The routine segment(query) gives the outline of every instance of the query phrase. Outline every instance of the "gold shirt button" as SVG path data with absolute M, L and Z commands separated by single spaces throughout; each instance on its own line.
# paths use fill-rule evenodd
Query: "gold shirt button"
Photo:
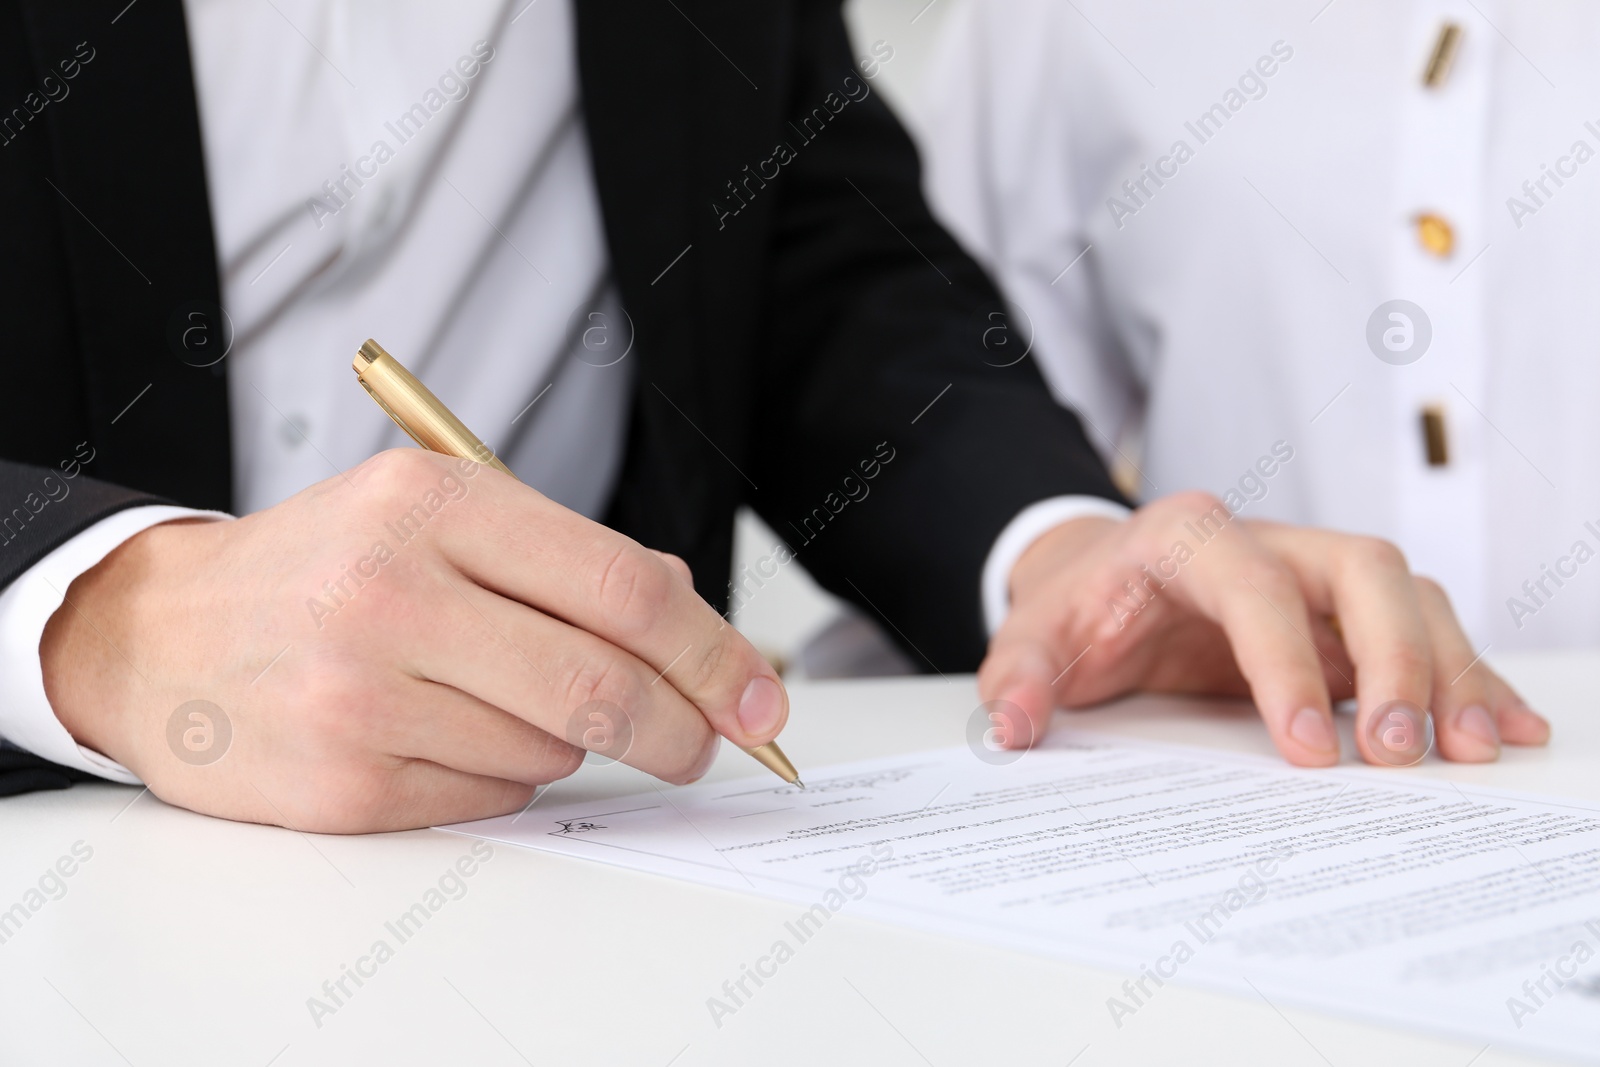
M 1431 52 L 1423 76 L 1423 83 L 1427 88 L 1437 90 L 1442 88 L 1447 81 L 1455 58 L 1462 40 L 1463 32 L 1459 24 L 1447 21 L 1441 25 L 1439 35 Z
M 1415 219 L 1419 241 L 1428 252 L 1439 258 L 1447 258 L 1453 253 L 1455 239 L 1453 229 L 1449 222 L 1440 215 L 1432 213 L 1421 213 Z
M 1441 405 L 1426 405 L 1421 412 L 1421 422 L 1426 463 L 1431 467 L 1441 467 L 1449 464 L 1449 456 L 1446 429 L 1445 411 Z

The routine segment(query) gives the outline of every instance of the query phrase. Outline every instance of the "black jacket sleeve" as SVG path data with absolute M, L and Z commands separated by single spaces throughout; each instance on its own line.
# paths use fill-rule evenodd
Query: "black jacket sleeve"
M 0 459 L 0 590 L 9 585 L 45 555 L 100 520 L 128 507 L 169 502 L 151 494 L 95 480 L 78 472 L 78 461 L 68 458 L 66 469 L 56 470 Z
M 91 479 L 80 472 L 76 460 L 69 459 L 67 468 L 55 470 L 0 459 L 0 549 L 0 589 L 5 588 L 48 553 L 98 521 L 128 507 L 165 502 L 155 496 Z M 55 765 L 18 749 L 0 748 L 0 797 L 44 789 L 65 788 L 74 782 L 94 780 L 94 776 Z
M 35 791 L 66 788 L 75 783 L 99 780 L 94 776 L 81 771 L 56 765 L 24 751 L 0 746 L 0 797 L 7 797 Z
M 1122 500 L 1074 415 L 1055 403 L 1031 358 L 1018 358 L 1028 343 L 1026 323 L 1013 324 L 995 286 L 931 215 L 921 193 L 919 164 L 911 141 L 852 58 L 836 2 L 798 4 L 789 160 L 777 188 L 760 398 L 786 397 L 757 428 L 755 481 L 764 488 L 750 500 L 825 587 L 877 614 L 920 661 L 941 670 L 972 670 L 985 648 L 979 588 L 982 563 L 1005 525 L 1029 504 L 1057 495 L 1082 494 Z

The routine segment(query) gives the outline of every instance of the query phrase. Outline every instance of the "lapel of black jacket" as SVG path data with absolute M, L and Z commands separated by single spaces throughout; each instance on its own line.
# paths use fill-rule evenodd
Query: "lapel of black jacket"
M 696 384 L 696 264 L 688 212 L 692 131 L 687 116 L 691 89 L 683 36 L 692 30 L 670 4 L 613 0 L 580 0 L 574 4 L 580 90 L 597 191 L 603 215 L 612 273 L 635 331 L 635 397 L 629 432 L 628 454 L 611 521 L 634 536 L 651 538 L 655 546 L 683 552 L 699 540 L 696 517 L 704 512 L 708 486 L 682 432 L 686 423 L 702 424 L 705 414 Z
M 741 453 L 750 400 L 738 386 L 749 378 L 748 320 L 759 314 L 766 234 L 760 222 L 723 229 L 713 208 L 742 162 L 760 159 L 783 91 L 773 71 L 784 39 L 785 4 L 725 0 L 577 0 L 575 7 L 581 94 L 614 277 L 637 334 L 636 396 L 626 463 L 610 522 L 655 546 L 687 555 L 727 537 L 729 500 L 750 486 L 730 458 Z
M 152 0 L 63 3 L 58 0 L 20 0 L 39 76 L 52 73 L 60 62 L 93 54 L 71 83 L 71 94 L 44 110 L 51 146 L 51 174 L 75 308 L 79 352 L 87 385 L 86 406 L 96 457 L 94 475 L 195 506 L 230 507 L 231 467 L 225 364 L 214 360 L 228 342 L 219 306 L 218 279 L 189 49 L 181 0 Z

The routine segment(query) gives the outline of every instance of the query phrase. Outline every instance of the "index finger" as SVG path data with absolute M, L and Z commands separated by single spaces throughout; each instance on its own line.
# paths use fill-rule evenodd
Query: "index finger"
M 1293 764 L 1324 767 L 1339 762 L 1339 745 L 1323 671 L 1325 657 L 1316 644 L 1307 607 L 1297 576 L 1237 521 L 1232 521 L 1196 551 L 1189 570 L 1175 585 L 1174 592 L 1222 628 L 1255 703 L 1281 754 Z

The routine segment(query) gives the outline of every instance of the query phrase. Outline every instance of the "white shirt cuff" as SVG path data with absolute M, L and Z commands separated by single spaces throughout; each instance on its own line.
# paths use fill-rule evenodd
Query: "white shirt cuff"
M 123 542 L 154 525 L 183 518 L 227 519 L 226 514 L 167 505 L 146 505 L 122 510 L 96 523 L 44 556 L 0 593 L 0 739 L 49 761 L 122 783 L 139 784 L 139 780 L 125 768 L 101 754 L 78 744 L 57 718 L 45 692 L 39 648 L 46 623 L 63 602 L 70 583 L 98 563 Z
M 1051 529 L 1066 522 L 1083 517 L 1103 517 L 1121 521 L 1132 513 L 1127 507 L 1104 498 L 1085 496 L 1062 496 L 1044 500 L 1028 506 L 1009 522 L 996 540 L 987 557 L 981 574 L 981 601 L 987 631 L 992 636 L 1002 625 L 1010 610 L 1009 586 L 1011 573 L 1018 560 L 1037 539 Z

